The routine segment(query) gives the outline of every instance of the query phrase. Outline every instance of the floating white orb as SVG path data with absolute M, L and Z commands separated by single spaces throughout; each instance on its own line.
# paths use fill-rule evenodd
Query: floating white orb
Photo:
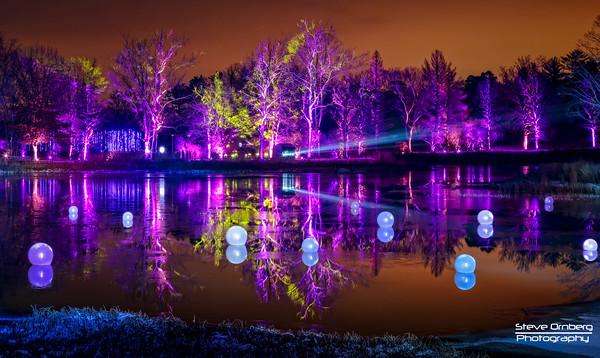
M 229 228 L 226 233 L 226 240 L 228 244 L 233 245 L 245 245 L 245 244 L 247 240 L 247 234 L 246 230 L 242 227 L 237 225 Z
M 28 280 L 31 286 L 36 289 L 41 289 L 49 287 L 51 285 L 53 278 L 53 269 L 51 265 L 32 265 L 28 271 Z
M 41 243 L 36 243 L 31 246 L 28 252 L 28 256 L 29 262 L 33 265 L 51 265 L 53 258 L 53 250 L 48 244 L 39 242 Z
M 133 221 L 133 214 L 131 212 L 127 211 L 128 212 L 123 213 L 122 218 L 123 221 Z
M 233 264 L 239 264 L 243 262 L 247 259 L 247 250 L 245 246 L 246 245 L 229 245 L 226 250 L 226 257 L 229 262 Z
M 592 262 L 596 260 L 598 256 L 598 251 L 583 250 L 583 256 L 585 261 Z
M 69 207 L 68 212 L 69 216 L 73 215 L 77 215 L 78 214 L 78 210 L 77 206 L 73 206 L 75 205 Z
M 466 291 L 470 290 L 475 286 L 476 282 L 476 277 L 474 273 L 456 273 L 454 277 L 454 281 L 457 288 L 461 290 Z
M 377 231 L 377 239 L 381 242 L 386 243 L 391 241 L 394 237 L 394 231 L 392 228 L 386 227 L 379 227 Z
M 317 252 L 319 248 L 319 244 L 317 240 L 313 238 L 305 238 L 302 243 L 301 247 L 303 252 L 308 253 L 313 253 Z
M 493 224 L 494 217 L 491 211 L 487 210 L 482 210 L 478 213 L 477 218 L 479 224 L 484 225 L 489 225 Z
M 160 146 L 159 148 L 159 152 L 162 154 L 164 154 L 166 149 L 165 148 L 164 146 Z
M 480 238 L 487 239 L 493 236 L 494 232 L 493 227 L 492 225 L 483 225 L 479 224 L 477 228 L 477 233 Z
M 597 251 L 598 249 L 598 243 L 593 239 L 589 239 L 585 240 L 582 246 L 583 246 L 583 250 L 590 251 Z
M 554 209 L 553 204 L 545 204 L 544 206 L 544 210 L 547 212 L 552 212 Z
M 318 252 L 304 252 L 302 255 L 302 263 L 308 267 L 311 267 L 317 264 L 319 260 Z
M 476 261 L 471 255 L 465 254 L 460 254 L 456 259 L 454 264 L 455 270 L 459 273 L 472 273 L 475 271 L 476 267 Z
M 69 213 L 69 215 L 68 216 L 71 221 L 77 221 L 78 219 L 78 213 Z
M 122 224 L 124 228 L 128 229 L 132 228 L 133 224 L 133 221 L 129 220 L 122 219 Z
M 352 211 L 358 211 L 358 210 L 360 207 L 360 205 L 358 201 L 353 201 L 350 206 Z
M 547 205 L 552 205 L 554 204 L 554 200 L 552 196 L 546 196 L 544 200 L 544 204 Z
M 387 211 L 382 211 L 384 212 L 379 213 L 377 217 L 377 222 L 379 226 L 385 228 L 389 228 L 393 226 L 394 222 L 394 218 L 393 214 Z
M 351 213 L 353 216 L 357 216 L 359 213 L 359 209 L 357 209 L 351 208 Z

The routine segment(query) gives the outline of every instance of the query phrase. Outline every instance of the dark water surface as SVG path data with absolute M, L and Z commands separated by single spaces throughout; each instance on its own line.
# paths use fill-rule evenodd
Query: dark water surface
M 584 260 L 581 245 L 586 238 L 597 238 L 598 198 L 556 198 L 552 212 L 545 211 L 542 197 L 527 195 L 508 195 L 486 189 L 481 185 L 510 175 L 488 167 L 441 167 L 427 171 L 369 174 L 176 175 L 172 174 L 95 174 L 8 176 L 0 178 L 0 313 L 11 314 L 29 313 L 32 305 L 61 307 L 65 306 L 118 307 L 152 315 L 171 314 L 186 320 L 238 320 L 264 323 L 278 327 L 357 332 L 363 334 L 404 333 L 408 331 L 418 334 L 458 334 L 510 327 L 528 319 L 524 310 L 535 307 L 585 301 L 600 298 L 600 265 Z M 247 260 L 233 265 L 227 258 L 226 229 L 238 223 L 248 230 Z M 33 242 L 47 242 L 54 250 L 52 269 L 31 268 L 26 255 Z M 377 240 L 376 215 L 383 210 L 391 211 L 396 218 L 393 241 L 386 243 Z M 476 215 L 480 209 L 490 209 L 495 215 L 493 238 L 485 239 L 478 237 Z M 308 268 L 302 260 L 301 240 L 311 235 L 321 243 L 317 264 Z M 478 260 L 475 276 L 456 276 L 454 258 L 464 252 Z M 120 218 L 125 210 L 134 213 L 133 229 L 123 229 Z M 68 218 L 68 206 L 75 205 L 80 209 L 76 222 Z M 352 200 L 362 203 L 357 213 L 350 208 Z M 229 254 L 244 254 L 231 248 Z

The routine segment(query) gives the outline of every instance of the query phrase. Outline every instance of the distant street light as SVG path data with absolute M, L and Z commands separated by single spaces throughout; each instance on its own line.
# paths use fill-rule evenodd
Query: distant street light
M 164 146 L 160 146 L 159 149 L 160 154 L 164 154 L 165 152 L 165 148 Z

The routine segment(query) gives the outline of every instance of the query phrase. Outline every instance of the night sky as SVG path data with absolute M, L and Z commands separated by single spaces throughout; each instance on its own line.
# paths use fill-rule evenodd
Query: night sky
M 58 48 L 63 55 L 96 57 L 105 69 L 121 47 L 122 35 L 144 36 L 160 28 L 171 28 L 188 39 L 187 52 L 199 54 L 197 66 L 187 71 L 189 76 L 199 73 L 208 74 L 244 59 L 250 54 L 259 40 L 290 35 L 295 31 L 297 21 L 302 18 L 328 21 L 334 26 L 345 45 L 360 52 L 378 49 L 382 54 L 386 68 L 421 64 L 434 48 L 440 48 L 456 66 L 460 75 L 477 74 L 488 69 L 497 71 L 500 66 L 512 64 L 518 56 L 526 55 L 541 56 L 562 55 L 574 47 L 578 39 L 590 28 L 595 15 L 600 14 L 600 1 L 580 0 L 559 1 L 549 0 L 409 1 L 345 0 L 319 1 L 315 0 L 297 1 L 256 0 L 188 1 L 179 0 L 163 1 L 96 1 L 68 0 L 46 1 L 9 1 L 2 2 L 0 13 L 0 31 L 6 36 L 15 38 L 23 45 L 42 44 Z

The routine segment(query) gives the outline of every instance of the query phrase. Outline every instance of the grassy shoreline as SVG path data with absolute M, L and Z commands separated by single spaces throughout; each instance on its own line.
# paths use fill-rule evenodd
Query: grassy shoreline
M 600 162 L 600 149 L 567 149 L 563 150 L 529 151 L 530 152 L 517 151 L 474 152 L 458 153 L 409 153 L 384 160 L 379 160 L 366 158 L 354 159 L 273 160 L 257 160 L 235 161 L 231 160 L 199 161 L 188 161 L 169 159 L 146 160 L 131 158 L 123 158 L 116 160 L 93 160 L 84 162 L 80 161 L 56 160 L 49 161 L 45 160 L 36 161 L 17 159 L 13 158 L 0 160 L 0 172 L 16 173 L 31 172 L 63 172 L 86 171 L 239 171 L 259 171 L 266 172 L 295 171 L 359 171 L 376 170 L 385 171 L 424 167 L 435 165 L 527 165 L 557 162 L 566 163 L 584 160 L 592 162 Z
M 35 309 L 31 316 L 18 319 L 8 319 L 0 323 L 0 351 L 9 356 L 216 356 L 281 356 L 289 357 L 322 356 L 356 357 L 379 356 L 414 357 L 453 357 L 476 356 L 456 349 L 450 344 L 438 338 L 419 338 L 413 335 L 370 337 L 346 334 L 342 335 L 300 331 L 282 331 L 265 327 L 228 323 L 213 325 L 202 323 L 188 324 L 175 318 L 154 318 L 140 314 L 111 310 L 102 310 L 67 308 L 62 310 L 46 309 Z

